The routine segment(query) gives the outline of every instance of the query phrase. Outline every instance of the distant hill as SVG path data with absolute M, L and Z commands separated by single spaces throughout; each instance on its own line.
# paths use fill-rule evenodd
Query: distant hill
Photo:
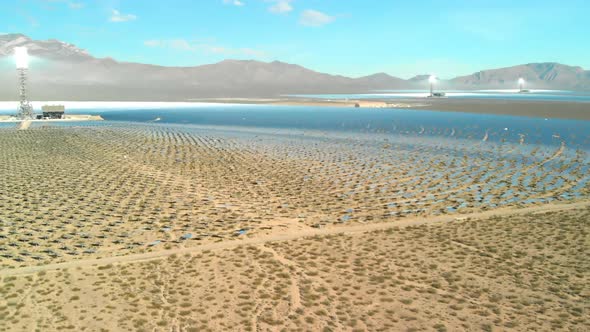
M 43 61 L 33 62 L 30 77 L 31 98 L 37 100 L 183 100 L 208 97 L 270 97 L 285 94 L 328 93 L 359 93 L 377 90 L 423 88 L 428 75 L 420 75 L 407 81 L 384 73 L 357 78 L 321 73 L 296 65 L 277 61 L 268 63 L 257 61 L 226 60 L 218 63 L 191 67 L 169 67 L 117 61 L 111 58 L 97 58 L 74 45 L 53 39 L 38 41 L 21 34 L 0 35 L 0 79 L 3 87 L 0 91 L 0 100 L 17 100 L 17 91 L 6 87 L 15 87 L 17 77 L 12 69 L 11 58 L 15 46 L 26 46 L 32 56 Z M 531 87 L 562 89 L 590 90 L 590 72 L 578 67 L 571 67 L 554 63 L 545 63 L 482 71 L 468 76 L 459 77 L 440 83 L 447 88 L 481 89 L 486 88 L 514 88 L 516 80 L 521 76 L 528 80 Z
M 420 74 L 422 75 L 417 75 L 407 80 L 410 82 L 421 82 L 428 81 L 431 75 L 427 74 Z
M 475 73 L 471 75 L 458 77 L 449 81 L 455 86 L 469 88 L 479 87 L 492 88 L 514 88 L 514 83 L 521 77 L 525 79 L 528 86 L 535 88 L 546 88 L 576 90 L 590 90 L 590 71 L 586 71 L 580 67 L 569 66 L 557 63 L 529 63 L 531 64 L 521 65 L 505 68 L 486 70 Z

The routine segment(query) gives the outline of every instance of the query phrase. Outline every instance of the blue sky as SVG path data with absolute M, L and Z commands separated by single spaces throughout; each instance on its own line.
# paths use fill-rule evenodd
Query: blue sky
M 358 76 L 381 72 L 405 78 L 424 73 L 434 73 L 443 78 L 472 73 L 479 70 L 525 63 L 551 61 L 590 68 L 590 28 L 586 21 L 590 12 L 590 1 L 584 0 L 497 0 L 493 1 L 473 0 L 382 0 L 167 0 L 1 0 L 0 33 L 24 33 L 35 39 L 54 38 L 78 45 L 98 57 L 112 57 L 118 60 L 174 66 L 191 66 L 216 62 L 227 58 L 269 61 L 277 60 L 299 64 L 318 71 L 351 76 Z

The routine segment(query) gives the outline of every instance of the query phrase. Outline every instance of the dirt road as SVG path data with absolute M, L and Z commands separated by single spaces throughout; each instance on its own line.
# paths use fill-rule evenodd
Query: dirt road
M 26 130 L 31 126 L 32 122 L 29 120 L 24 120 L 18 123 L 17 128 L 19 130 Z
M 547 212 L 563 211 L 590 207 L 590 201 L 582 201 L 577 203 L 561 204 L 552 204 L 523 208 L 507 208 L 462 215 L 450 215 L 421 218 L 410 218 L 386 223 L 364 224 L 358 224 L 350 226 L 336 226 L 319 229 L 310 228 L 294 232 L 273 234 L 224 242 L 206 244 L 193 247 L 181 248 L 144 253 L 94 259 L 75 260 L 67 262 L 36 266 L 32 266 L 12 269 L 5 269 L 0 272 L 0 277 L 31 274 L 45 271 L 121 263 L 128 263 L 158 259 L 175 254 L 179 255 L 207 250 L 217 250 L 228 249 L 244 245 L 257 245 L 269 242 L 286 241 L 308 237 L 341 234 L 353 235 L 371 231 L 384 230 L 399 227 L 406 227 L 427 224 L 450 222 L 455 221 L 460 222 L 466 219 L 483 219 L 495 216 L 518 215 L 532 213 L 537 214 Z

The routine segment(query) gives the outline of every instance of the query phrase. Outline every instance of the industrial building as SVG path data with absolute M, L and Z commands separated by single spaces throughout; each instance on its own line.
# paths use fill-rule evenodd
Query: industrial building
M 14 47 L 14 54 L 18 77 L 18 86 L 19 100 L 17 114 L 13 116 L 0 116 L 0 121 L 18 122 L 18 129 L 23 130 L 28 129 L 33 121 L 55 120 L 60 121 L 64 120 L 75 121 L 97 121 L 104 120 L 98 115 L 83 115 L 81 114 L 65 116 L 65 105 L 46 105 L 42 106 L 42 114 L 36 114 L 31 103 L 28 99 L 27 85 L 29 64 L 29 55 L 26 47 Z
M 42 118 L 45 119 L 65 119 L 65 106 L 61 105 L 45 105 L 43 106 L 42 107 Z

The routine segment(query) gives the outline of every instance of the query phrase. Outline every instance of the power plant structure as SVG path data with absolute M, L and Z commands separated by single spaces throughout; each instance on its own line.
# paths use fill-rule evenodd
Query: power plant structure
M 28 51 L 26 47 L 16 47 L 15 50 L 16 67 L 17 67 L 19 83 L 19 92 L 20 100 L 17 113 L 17 118 L 24 120 L 34 119 L 34 113 L 33 108 L 27 97 L 27 89 L 28 67 Z
M 524 78 L 523 79 L 522 77 L 518 79 L 519 89 L 519 93 L 526 93 L 531 91 L 529 90 L 524 87 L 526 82 Z
M 434 95 L 434 85 L 436 82 L 436 77 L 433 75 L 431 75 L 428 80 L 429 80 L 430 86 L 430 97 L 433 97 Z
M 7 116 L 0 115 L 0 122 L 18 122 L 17 128 L 20 130 L 25 130 L 29 128 L 33 122 L 42 121 L 98 121 L 103 120 L 100 115 L 80 114 L 65 115 L 65 105 L 42 105 L 40 114 L 35 114 L 32 103 L 28 99 L 27 83 L 28 81 L 29 57 L 28 50 L 26 47 L 14 47 L 14 57 L 16 65 L 18 82 L 19 101 L 16 114 Z
M 434 90 L 434 86 L 437 82 L 437 80 L 436 76 L 432 75 L 431 75 L 428 80 L 428 81 L 430 85 L 430 95 L 427 97 L 432 98 L 440 97 L 444 97 L 447 95 L 443 92 L 435 92 Z
M 46 105 L 42 106 L 42 115 L 37 115 L 38 120 L 39 119 L 65 119 L 65 106 L 63 105 Z

